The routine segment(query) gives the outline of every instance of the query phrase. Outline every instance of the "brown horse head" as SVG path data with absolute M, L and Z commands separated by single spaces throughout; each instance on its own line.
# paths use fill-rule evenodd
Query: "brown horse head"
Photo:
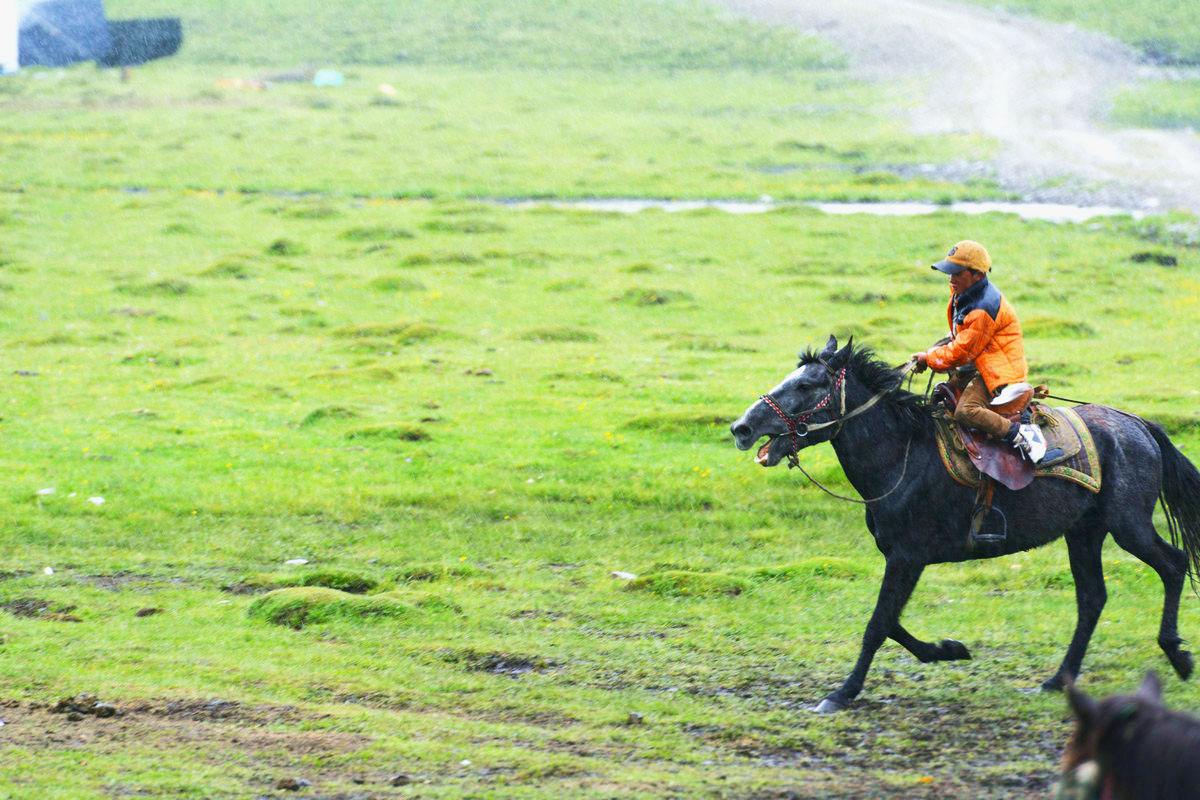
M 1128 800 L 1153 797 L 1165 800 L 1181 800 L 1194 796 L 1200 781 L 1200 720 L 1168 709 L 1163 705 L 1160 680 L 1150 671 L 1136 693 L 1095 700 L 1070 683 L 1067 688 L 1069 704 L 1077 722 L 1063 756 L 1063 770 L 1068 774 L 1091 760 L 1099 766 L 1101 797 Z

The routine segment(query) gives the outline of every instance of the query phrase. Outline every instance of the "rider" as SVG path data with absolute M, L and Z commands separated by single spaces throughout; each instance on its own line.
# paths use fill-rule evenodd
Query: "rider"
M 947 312 L 951 335 L 949 342 L 912 355 L 918 372 L 928 367 L 938 372 L 947 372 L 973 363 L 979 373 L 969 381 L 959 398 L 954 416 L 956 421 L 1009 444 L 1028 454 L 1035 434 L 1031 427 L 1012 422 L 1002 414 L 1016 412 L 1024 408 L 1032 397 L 1032 389 L 1027 382 L 1028 368 L 1024 353 L 1021 327 L 1013 307 L 990 281 L 991 259 L 986 249 L 977 242 L 965 239 L 952 247 L 946 258 L 932 265 L 932 269 L 948 274 L 952 293 Z

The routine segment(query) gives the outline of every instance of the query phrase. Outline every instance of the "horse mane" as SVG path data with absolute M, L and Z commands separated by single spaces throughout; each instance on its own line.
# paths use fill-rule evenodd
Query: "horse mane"
M 870 392 L 882 395 L 883 401 L 889 405 L 908 429 L 915 434 L 932 433 L 934 426 L 932 407 L 922 396 L 903 389 L 904 376 L 898 369 L 890 366 L 878 358 L 874 350 L 870 346 L 852 344 L 846 367 Z M 821 362 L 820 354 L 809 348 L 800 354 L 798 367 Z

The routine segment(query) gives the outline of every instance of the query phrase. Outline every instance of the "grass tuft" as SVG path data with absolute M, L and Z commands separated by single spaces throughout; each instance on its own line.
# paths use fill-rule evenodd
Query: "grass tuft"
M 665 304 L 692 300 L 693 296 L 686 292 L 675 290 L 662 290 L 638 288 L 633 287 L 611 298 L 615 302 L 645 307 L 667 305 Z
M 349 431 L 346 435 L 346 439 L 374 439 L 395 440 L 415 442 L 420 441 L 426 441 L 431 438 L 427 431 L 417 426 L 401 425 L 376 425 L 362 427 Z
M 114 289 L 121 293 L 142 296 L 153 296 L 176 297 L 188 294 L 192 287 L 188 282 L 178 279 L 169 279 L 144 283 L 130 284 L 126 283 L 117 285 Z
M 378 587 L 378 581 L 374 578 L 347 571 L 333 570 L 317 570 L 301 574 L 295 583 L 284 584 L 289 585 L 308 587 L 323 587 L 351 594 L 364 594 Z
M 728 353 L 753 353 L 758 351 L 754 348 L 743 346 L 720 340 L 714 337 L 686 334 L 667 336 L 671 340 L 668 347 L 672 350 L 699 352 Z
M 861 562 L 845 558 L 821 556 L 804 559 L 798 562 L 776 566 L 768 566 L 747 569 L 739 573 L 756 582 L 784 582 L 798 579 L 821 578 L 834 578 L 854 580 L 871 575 L 871 570 Z
M 368 285 L 372 290 L 383 292 L 409 292 L 422 291 L 426 289 L 425 285 L 419 281 L 405 278 L 387 276 L 371 280 Z
M 366 597 L 324 587 L 305 587 L 278 588 L 255 600 L 249 607 L 247 613 L 250 618 L 299 630 L 307 625 L 341 621 L 359 621 L 390 618 L 402 618 L 414 612 L 413 607 L 392 597 L 378 596 Z
M 453 264 L 462 265 L 472 265 L 482 263 L 482 259 L 476 255 L 464 252 L 444 252 L 431 254 L 423 253 L 412 254 L 406 257 L 400 262 L 401 266 L 412 267 Z
M 299 427 L 307 427 L 328 421 L 352 419 L 361 416 L 354 409 L 339 405 L 330 405 L 317 408 L 307 414 L 299 423 Z
M 727 426 L 732 422 L 732 418 L 725 414 L 709 412 L 672 412 L 666 413 L 644 415 L 632 418 L 625 425 L 627 429 L 670 433 L 693 432 L 699 429 L 721 428 Z
M 335 337 L 351 339 L 390 339 L 400 343 L 407 343 L 436 338 L 443 335 L 444 331 L 434 326 L 416 321 L 400 321 L 388 323 L 365 323 L 340 327 L 332 332 Z
M 524 341 L 548 343 L 573 343 L 596 342 L 599 338 L 595 333 L 585 330 L 563 326 L 545 327 L 531 329 L 518 334 L 517 338 Z
M 737 596 L 750 589 L 751 583 L 746 579 L 720 573 L 672 570 L 641 576 L 627 583 L 624 588 L 629 591 L 643 591 L 662 596 L 685 597 Z
M 499 233 L 506 232 L 509 228 L 499 223 L 483 220 L 430 220 L 421 225 L 422 229 L 433 232 L 455 234 L 468 234 Z
M 283 237 L 272 242 L 265 250 L 268 255 L 277 256 L 297 256 L 306 254 L 308 251 L 306 247 L 298 242 Z
M 282 210 L 282 215 L 293 219 L 306 220 L 327 220 L 341 216 L 341 211 L 333 206 L 317 203 L 319 204 L 306 204 L 291 206 Z
M 1130 260 L 1135 263 L 1153 263 L 1160 266 L 1173 267 L 1178 266 L 1178 257 L 1167 253 L 1148 251 L 1140 251 L 1130 255 Z
M 396 371 L 380 366 L 329 370 L 313 373 L 309 377 L 314 380 L 327 381 L 368 382 L 389 382 L 397 379 Z
M 1024 335 L 1028 337 L 1059 338 L 1073 338 L 1078 339 L 1095 337 L 1098 333 L 1093 326 L 1086 322 L 1046 316 L 1032 318 L 1021 323 Z
M 243 262 L 229 260 L 223 260 L 198 273 L 198 277 L 211 278 L 230 278 L 240 280 L 246 280 L 253 276 L 250 270 Z
M 382 242 L 415 238 L 415 234 L 406 229 L 388 226 L 370 226 L 366 227 L 357 227 L 346 229 L 339 234 L 339 238 L 347 241 L 360 242 Z
M 430 582 L 460 578 L 476 577 L 482 573 L 479 569 L 469 564 L 463 563 L 450 564 L 434 563 L 420 563 L 409 566 L 397 573 L 396 580 L 403 582 Z

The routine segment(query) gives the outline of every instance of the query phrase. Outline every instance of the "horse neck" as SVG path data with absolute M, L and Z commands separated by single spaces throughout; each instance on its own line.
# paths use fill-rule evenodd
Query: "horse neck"
M 883 400 L 861 415 L 847 421 L 831 442 L 847 478 L 858 493 L 867 498 L 878 497 L 888 492 L 895 486 L 907 454 L 912 455 L 910 442 L 912 435 L 909 424 L 887 400 Z M 851 380 L 848 375 L 846 403 L 847 413 L 869 401 L 873 395 L 856 379 Z

